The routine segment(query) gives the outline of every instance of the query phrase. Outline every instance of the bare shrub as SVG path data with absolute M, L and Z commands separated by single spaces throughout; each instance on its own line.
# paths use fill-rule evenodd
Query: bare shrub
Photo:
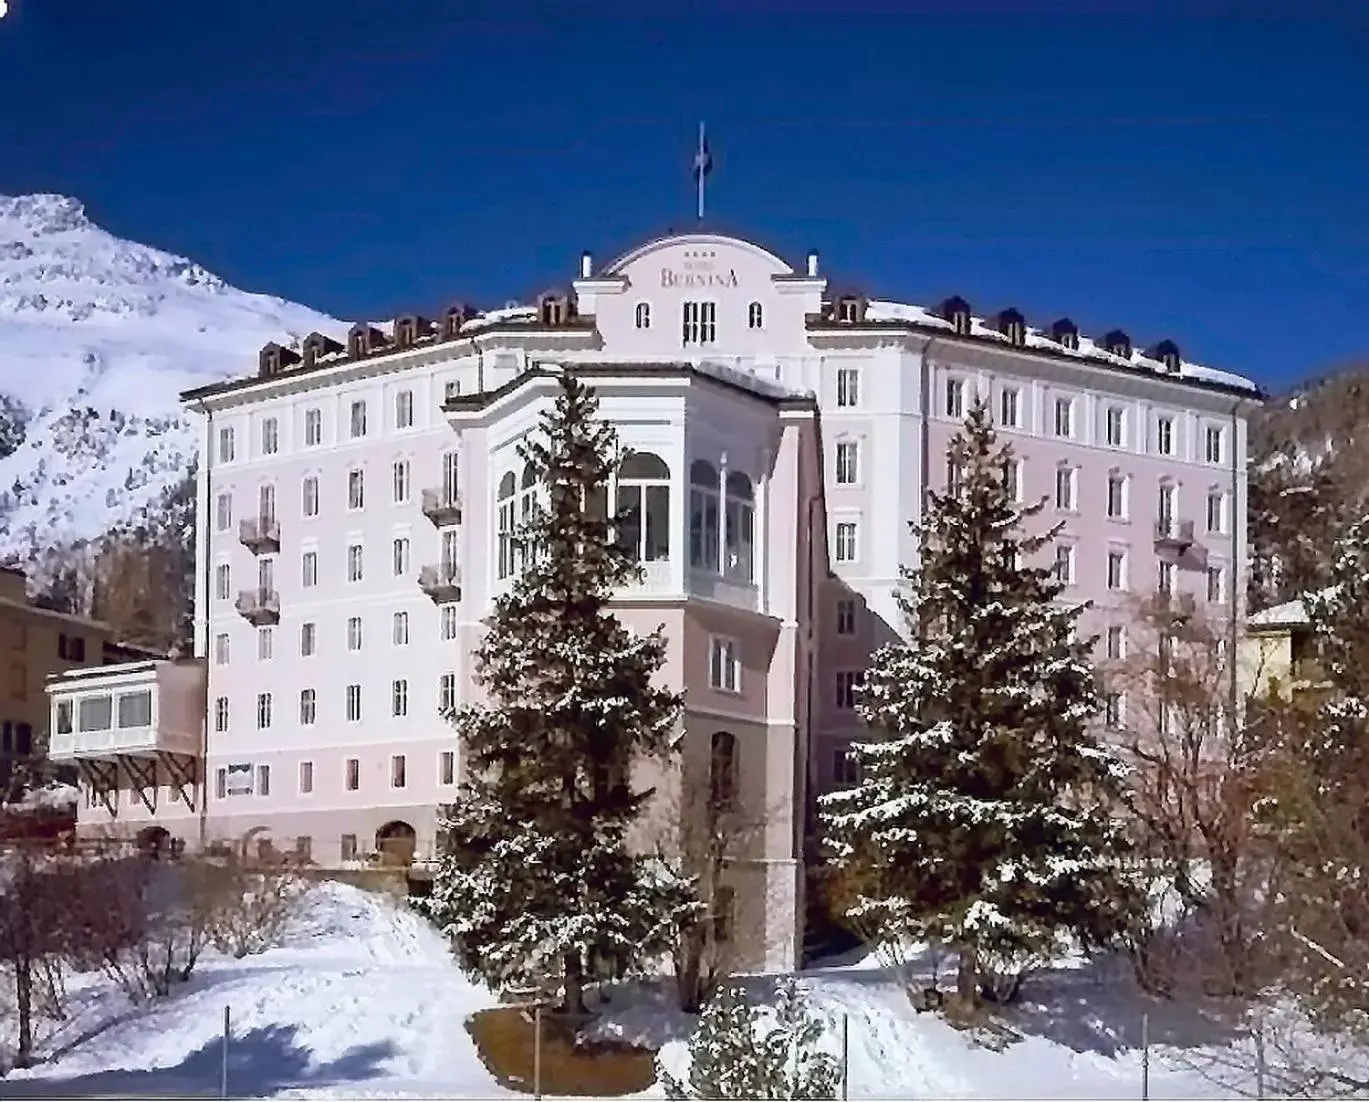
M 277 865 L 252 868 L 243 863 L 231 861 L 222 866 L 225 877 L 211 927 L 212 942 L 217 950 L 240 959 L 246 956 L 263 952 L 280 944 L 291 920 L 297 915 L 310 885 L 292 866 L 283 862 Z

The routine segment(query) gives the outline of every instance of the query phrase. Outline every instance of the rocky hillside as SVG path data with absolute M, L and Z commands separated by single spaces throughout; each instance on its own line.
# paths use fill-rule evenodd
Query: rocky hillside
M 237 290 L 189 259 L 114 237 L 91 221 L 78 200 L 56 195 L 0 196 L 0 559 L 31 564 L 38 588 L 84 589 L 89 603 L 91 561 L 100 541 L 112 531 L 165 536 L 185 546 L 186 486 L 196 461 L 197 439 L 177 400 L 180 390 L 251 369 L 258 347 L 270 340 L 292 341 L 315 329 L 338 336 L 345 324 L 283 299 Z

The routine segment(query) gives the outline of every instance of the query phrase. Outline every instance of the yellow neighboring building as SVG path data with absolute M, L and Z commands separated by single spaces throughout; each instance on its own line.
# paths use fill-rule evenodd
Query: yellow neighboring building
M 1312 625 L 1304 600 L 1300 598 L 1252 614 L 1248 617 L 1239 662 L 1243 696 L 1266 696 L 1276 693 L 1298 693 L 1317 687 L 1325 680 L 1320 665 L 1320 642 Z

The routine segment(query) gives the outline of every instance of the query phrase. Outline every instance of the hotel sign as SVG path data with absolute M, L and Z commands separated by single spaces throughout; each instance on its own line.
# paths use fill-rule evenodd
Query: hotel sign
M 686 261 L 680 268 L 662 267 L 660 271 L 660 287 L 689 289 L 702 288 L 735 288 L 739 286 L 738 276 L 734 268 L 715 270 L 714 264 L 704 261 Z

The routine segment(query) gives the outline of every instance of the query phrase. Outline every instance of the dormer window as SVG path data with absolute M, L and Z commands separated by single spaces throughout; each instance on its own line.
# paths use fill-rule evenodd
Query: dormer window
M 1105 350 L 1112 355 L 1129 360 L 1131 359 L 1131 341 L 1125 332 L 1120 330 L 1113 330 L 1106 334 L 1102 342 Z
M 959 296 L 953 296 L 943 302 L 940 313 L 943 319 L 950 323 L 955 332 L 959 335 L 969 335 L 971 331 L 971 311 L 968 302 Z
M 476 316 L 475 310 L 463 303 L 455 303 L 448 307 L 443 316 L 441 334 L 443 340 L 457 339 L 465 323 Z
M 1051 337 L 1063 348 L 1074 351 L 1079 349 L 1079 335 L 1077 326 L 1068 318 L 1061 318 L 1051 325 Z
M 1151 355 L 1162 364 L 1167 372 L 1174 374 L 1179 374 L 1181 367 L 1181 357 L 1179 347 L 1171 340 L 1163 340 L 1153 349 Z
M 310 334 L 302 343 L 303 359 L 305 367 L 311 367 L 319 360 L 331 354 L 342 350 L 342 345 L 335 341 L 319 333 L 315 332 Z
M 995 328 L 1006 337 L 1008 343 L 1019 348 L 1025 344 L 1026 324 L 1023 315 L 1015 309 L 1011 308 L 1002 311 L 997 315 Z
M 748 307 L 748 328 L 752 330 L 759 330 L 763 328 L 763 308 L 761 303 L 757 302 L 751 302 Z
M 639 302 L 635 308 L 635 327 L 640 330 L 645 330 L 650 328 L 651 324 L 651 308 L 649 303 L 645 302 Z
M 347 352 L 350 359 L 361 359 L 374 352 L 378 351 L 385 344 L 385 339 L 382 333 L 373 327 L 363 324 L 358 324 L 349 332 Z
M 260 351 L 259 362 L 259 373 L 263 376 L 274 375 L 301 361 L 300 355 L 292 350 L 275 343 L 269 343 Z
M 544 294 L 539 301 L 540 319 L 543 326 L 554 327 L 564 325 L 569 321 L 572 313 L 569 299 L 563 295 L 555 294 Z
M 835 314 L 838 322 L 845 324 L 854 324 L 864 319 L 863 301 L 857 296 L 849 295 L 837 299 Z
M 396 347 L 406 348 L 412 345 L 415 341 L 430 335 L 432 328 L 432 323 L 425 318 L 414 315 L 408 315 L 396 320 L 394 328 Z

